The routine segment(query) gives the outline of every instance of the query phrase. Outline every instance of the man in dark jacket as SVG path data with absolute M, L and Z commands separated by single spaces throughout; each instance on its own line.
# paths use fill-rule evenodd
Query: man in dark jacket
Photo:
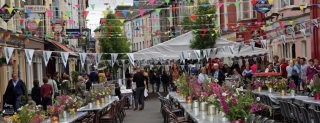
M 19 79 L 17 74 L 15 73 L 12 74 L 12 78 L 13 79 L 9 80 L 6 90 L 4 98 L 4 100 L 6 103 L 13 104 L 14 106 L 14 110 L 17 111 L 21 106 L 21 98 L 24 97 L 25 93 L 25 87 L 24 82 L 20 79 Z
M 222 84 L 225 80 L 225 75 L 223 71 L 219 69 L 219 66 L 216 62 L 213 67 L 213 70 L 211 70 L 212 76 L 216 79 L 218 79 L 218 83 L 221 87 Z
M 136 70 L 137 74 L 136 72 L 133 77 L 133 82 L 137 83 L 136 84 L 136 88 L 132 88 L 136 90 L 136 94 L 135 107 L 134 111 L 138 110 L 138 106 L 140 101 L 141 105 L 141 108 L 139 110 L 143 110 L 144 108 L 144 93 L 146 82 L 145 78 L 143 74 L 140 69 L 140 66 L 137 66 Z
M 85 80 L 84 81 L 86 85 L 86 91 L 90 91 L 91 87 L 92 87 L 92 83 L 89 78 L 87 74 L 86 73 L 83 77 Z
M 97 72 L 96 72 L 94 67 L 92 67 L 91 70 L 91 72 L 89 76 L 89 80 L 94 84 L 97 84 L 98 82 L 98 77 L 99 79 L 98 74 Z
M 168 70 L 165 70 L 162 75 L 161 78 L 161 80 L 163 84 L 163 90 L 164 92 L 168 92 L 168 88 L 170 79 L 169 72 Z

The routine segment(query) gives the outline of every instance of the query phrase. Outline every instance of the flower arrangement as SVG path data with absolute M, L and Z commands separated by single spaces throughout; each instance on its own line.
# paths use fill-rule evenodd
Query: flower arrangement
M 112 86 L 108 85 L 110 86 L 106 86 L 106 93 L 107 95 L 111 95 Z
M 85 94 L 85 99 L 86 103 L 92 103 L 94 99 L 93 94 L 91 91 L 86 91 Z
M 176 80 L 175 86 L 176 85 L 178 89 L 179 87 L 179 89 L 184 96 L 189 96 L 190 94 L 188 82 L 187 79 L 188 81 L 187 75 L 183 74 Z
M 283 78 L 283 79 L 277 81 L 277 83 L 275 85 L 276 88 L 280 90 L 286 90 L 287 88 L 286 80 L 287 82 L 287 80 Z
M 262 87 L 264 84 L 260 79 L 259 77 L 258 79 L 256 79 L 254 83 L 255 87 Z
M 55 104 L 56 105 L 50 106 L 48 106 L 47 109 L 47 113 L 51 115 L 59 115 L 65 110 L 66 106 L 64 105 L 59 106 Z
M 274 77 L 272 77 L 268 76 L 265 81 L 265 86 L 266 84 L 267 88 L 274 88 L 274 84 L 276 83 L 277 79 Z
M 313 80 L 312 78 L 307 86 L 308 89 L 310 89 L 310 91 L 315 92 L 320 92 L 320 82 L 318 74 L 317 76 L 316 74 L 313 78 Z
M 105 97 L 107 93 L 106 90 L 108 89 L 104 89 L 102 90 L 101 90 L 99 94 L 102 96 L 100 97 Z
M 71 109 L 75 108 L 76 104 L 76 100 L 74 99 L 75 98 L 67 95 L 61 95 L 61 96 L 57 98 L 58 102 L 58 104 L 59 106 L 64 105 L 65 105 L 67 109 Z
M 297 87 L 292 79 L 289 84 L 289 89 L 291 90 L 295 90 Z
M 190 95 L 194 100 L 199 99 L 201 92 L 201 85 L 198 80 L 195 76 L 191 76 L 193 77 L 188 78 L 188 83 L 189 87 Z

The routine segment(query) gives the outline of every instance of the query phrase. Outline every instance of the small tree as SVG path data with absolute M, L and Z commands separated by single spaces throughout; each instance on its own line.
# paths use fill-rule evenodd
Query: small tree
M 216 7 L 214 5 L 204 6 L 202 5 L 207 4 L 209 4 L 209 1 L 207 0 L 204 1 L 198 0 L 198 8 L 194 11 L 195 14 L 189 17 L 185 16 L 182 20 L 181 24 L 183 28 L 183 30 L 187 30 L 189 31 L 193 30 L 194 35 L 194 39 L 191 41 L 190 48 L 195 49 L 201 49 L 212 48 L 215 46 L 215 42 L 217 35 L 213 29 L 214 27 L 215 29 L 215 20 L 217 16 L 216 14 L 215 16 L 216 11 Z M 196 18 L 193 21 L 192 16 Z M 214 34 L 213 36 L 211 35 Z

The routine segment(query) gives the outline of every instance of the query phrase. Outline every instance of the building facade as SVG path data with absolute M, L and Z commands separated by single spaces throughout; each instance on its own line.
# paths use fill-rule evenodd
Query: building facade
M 320 28 L 314 28 L 314 33 L 312 33 L 311 38 L 311 58 L 315 58 L 319 60 L 320 58 L 320 34 L 319 36 L 320 32 Z M 310 0 L 310 4 L 313 5 L 310 13 L 310 19 L 315 19 L 320 17 L 320 8 L 317 6 L 316 5 L 320 3 L 320 0 Z M 317 20 L 318 22 L 320 21 L 318 20 Z
M 267 22 L 273 22 L 273 25 L 267 26 L 267 30 L 268 30 L 266 35 L 273 35 L 275 39 L 272 44 L 268 44 L 268 49 L 271 55 L 272 56 L 277 54 L 280 58 L 284 58 L 288 60 L 291 59 L 298 57 L 303 57 L 307 59 L 313 58 L 312 57 L 312 48 L 307 48 L 312 46 L 311 38 L 310 33 L 308 29 L 310 25 L 314 25 L 309 21 L 310 19 L 310 10 L 311 9 L 307 8 L 303 11 L 300 10 L 300 5 L 306 6 L 305 5 L 305 3 L 310 3 L 310 0 L 291 0 L 287 2 L 281 1 L 274 1 L 274 6 L 271 11 L 267 14 L 269 18 L 274 13 L 280 13 L 278 14 L 282 15 L 275 19 L 271 20 L 267 20 Z M 307 27 L 306 32 L 306 37 L 305 39 L 299 30 L 303 28 L 300 24 L 304 20 Z M 290 33 L 292 32 L 288 29 L 293 25 L 289 23 L 293 21 L 293 24 L 298 25 L 294 27 L 295 39 L 295 40 L 292 39 Z M 284 44 L 280 37 L 281 35 L 278 30 L 282 30 L 285 33 L 286 37 L 286 43 Z M 279 22 L 283 23 L 283 27 L 282 28 Z M 269 37 L 264 37 L 267 38 Z
M 161 40 L 160 34 L 159 36 L 161 26 L 160 23 L 160 19 L 159 21 L 160 14 L 156 11 L 152 11 L 151 14 L 151 28 L 152 32 L 151 30 L 152 34 L 152 44 L 151 44 L 152 46 L 161 43 L 161 42 L 160 38 Z
M 237 24 L 237 21 L 241 21 L 236 19 L 238 14 L 237 9 L 236 7 L 231 5 L 229 6 L 226 5 L 228 4 L 224 4 L 218 9 L 216 14 L 218 15 L 216 23 L 220 25 L 221 29 L 223 30 L 222 33 L 221 38 L 224 39 L 232 41 L 234 41 L 245 41 L 240 39 L 243 39 L 241 35 L 239 35 L 238 40 L 237 40 L 236 35 L 237 32 L 236 32 L 232 29 L 230 27 L 235 26 L 236 28 Z M 232 0 L 223 0 L 223 3 L 232 2 Z M 224 31 L 224 29 L 225 27 L 230 28 L 226 31 Z M 232 24 L 227 27 L 227 25 L 225 25 L 229 23 Z M 214 5 L 218 2 L 216 1 L 215 1 Z

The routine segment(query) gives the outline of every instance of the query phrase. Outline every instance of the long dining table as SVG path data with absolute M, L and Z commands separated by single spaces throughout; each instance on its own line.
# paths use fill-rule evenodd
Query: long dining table
M 96 104 L 97 103 L 92 103 L 92 105 L 87 105 L 76 110 L 79 111 L 96 111 L 101 110 L 107 107 L 113 103 L 114 102 L 118 100 L 119 100 L 117 96 L 111 96 L 110 100 L 108 97 L 104 103 Z
M 175 92 L 169 92 L 169 96 L 174 99 L 178 101 L 180 103 L 180 107 L 184 109 L 186 118 L 187 117 L 190 117 L 194 122 L 199 123 L 227 123 L 231 122 L 229 121 L 224 117 L 223 118 L 222 114 L 217 113 L 216 115 L 208 115 L 206 111 L 200 111 L 199 108 L 193 108 L 191 103 L 186 103 L 184 99 Z
M 70 123 L 74 122 L 79 119 L 81 119 L 81 118 L 86 116 L 88 113 L 86 112 L 76 112 L 78 113 L 74 116 L 69 115 L 71 114 L 66 114 L 68 115 L 64 118 L 60 117 L 59 119 L 59 123 Z M 41 122 L 42 123 L 51 123 L 51 119 L 47 119 Z

